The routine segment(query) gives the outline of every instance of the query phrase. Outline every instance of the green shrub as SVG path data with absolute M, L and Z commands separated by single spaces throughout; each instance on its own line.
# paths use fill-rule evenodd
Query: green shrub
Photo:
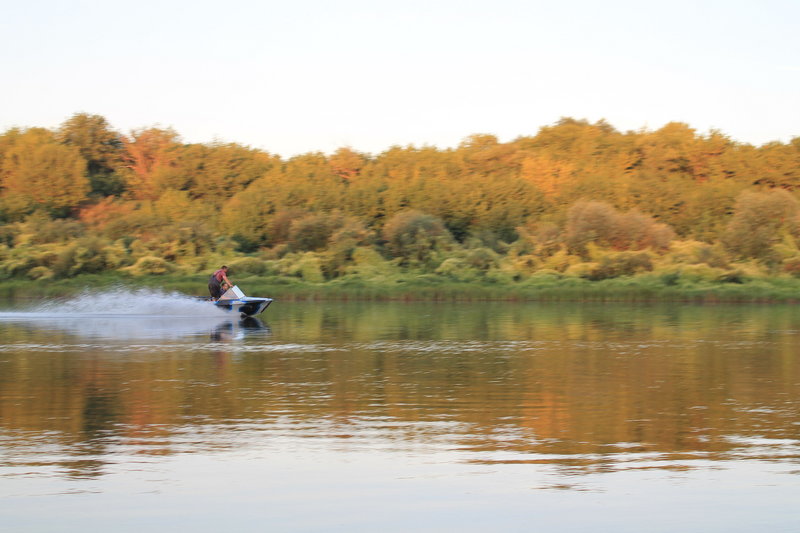
M 486 281 L 497 284 L 506 284 L 510 286 L 519 279 L 518 275 L 502 267 L 491 269 L 484 275 Z
M 59 277 L 73 277 L 79 274 L 88 273 L 99 273 L 120 266 L 115 252 L 120 252 L 112 247 L 107 248 L 107 242 L 100 238 L 86 237 L 77 241 L 59 253 L 57 262 L 53 267 L 54 273 Z
M 228 263 L 231 275 L 240 276 L 249 274 L 256 275 L 261 275 L 265 273 L 266 269 L 266 265 L 264 261 L 255 257 L 242 257 L 237 259 L 233 260 Z
M 729 251 L 740 259 L 752 258 L 772 263 L 781 261 L 780 253 L 773 248 L 787 237 L 800 238 L 800 202 L 786 190 L 774 189 L 766 192 L 743 191 L 737 199 L 734 214 L 722 237 L 722 241 Z
M 797 257 L 784 260 L 782 266 L 782 271 L 794 277 L 800 277 L 800 257 Z
M 398 213 L 389 219 L 383 229 L 383 235 L 388 249 L 393 256 L 401 259 L 404 265 L 419 265 L 434 262 L 437 249 L 445 247 L 452 242 L 452 236 L 440 219 L 432 215 L 417 211 L 411 210 Z
M 703 263 L 698 263 L 700 264 L 685 265 L 680 268 L 680 276 L 681 280 L 697 282 L 712 282 L 719 281 L 724 276 L 726 272 L 724 269 L 713 267 Z
M 623 276 L 631 276 L 639 273 L 653 271 L 652 259 L 650 253 L 646 252 L 642 252 L 624 251 L 625 252 L 617 252 L 601 254 L 594 269 L 592 271 L 587 279 L 595 281 Z
M 156 275 L 163 275 L 172 271 L 173 269 L 172 265 L 163 258 L 152 256 L 145 256 L 139 258 L 131 267 L 125 267 L 119 270 L 135 276 Z
M 712 267 L 723 268 L 727 268 L 728 264 L 728 259 L 724 251 L 721 246 L 693 240 L 686 240 L 682 241 L 673 241 L 670 246 L 669 251 L 657 261 L 661 264 L 690 264 L 705 263 Z
M 326 247 L 331 236 L 339 224 L 338 218 L 327 214 L 312 214 L 293 221 L 289 231 L 288 242 L 292 250 L 299 251 L 314 251 L 323 249 Z
M 375 250 L 369 247 L 357 247 L 352 254 L 352 263 L 344 267 L 344 275 L 365 279 L 371 279 L 384 278 L 396 274 L 399 270 L 392 261 L 388 261 Z
M 542 260 L 541 265 L 544 269 L 554 270 L 560 272 L 564 272 L 571 266 L 582 262 L 581 258 L 575 255 L 571 255 L 566 249 L 562 248 L 550 256 Z
M 470 266 L 467 261 L 459 258 L 448 258 L 441 263 L 439 267 L 435 271 L 435 273 L 458 281 L 473 281 L 480 276 L 480 272 L 475 268 Z
M 553 282 L 562 279 L 562 274 L 556 270 L 548 269 L 543 269 L 536 272 L 528 278 L 527 283 L 530 284 L 538 284 L 542 283 Z
M 34 267 L 28 271 L 27 275 L 30 279 L 37 280 L 48 280 L 53 278 L 54 274 L 52 270 L 44 266 L 38 266 Z
M 320 257 L 316 254 L 312 252 L 289 254 L 277 262 L 278 269 L 281 274 L 300 278 L 315 283 L 324 281 L 322 270 Z
M 610 204 L 598 201 L 578 201 L 568 210 L 566 226 L 566 243 L 572 251 L 584 255 L 587 251 L 587 246 L 591 243 L 620 250 L 666 249 L 675 236 L 674 230 L 665 224 L 656 222 L 653 218 L 634 210 L 624 213 L 617 212 Z
M 500 255 L 493 250 L 487 247 L 481 247 L 467 250 L 464 259 L 465 263 L 470 267 L 484 272 L 498 265 Z
M 591 262 L 583 262 L 569 266 L 564 273 L 566 277 L 591 279 L 599 267 L 599 263 Z

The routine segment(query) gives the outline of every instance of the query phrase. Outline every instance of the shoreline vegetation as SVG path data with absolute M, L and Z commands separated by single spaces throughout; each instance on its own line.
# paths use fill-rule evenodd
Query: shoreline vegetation
M 428 276 L 401 277 L 388 281 L 339 280 L 329 282 L 311 283 L 289 278 L 265 278 L 249 276 L 233 279 L 248 295 L 269 297 L 286 302 L 311 301 L 350 301 L 473 302 L 492 301 L 525 302 L 694 303 L 703 304 L 726 303 L 774 303 L 795 304 L 800 302 L 800 280 L 788 277 L 759 279 L 736 283 L 699 281 L 679 282 L 654 276 L 635 276 L 596 281 L 574 278 L 552 278 L 510 283 L 461 282 Z M 71 297 L 84 292 L 96 293 L 140 290 L 174 292 L 190 296 L 207 297 L 206 276 L 156 276 L 136 278 L 105 274 L 79 276 L 75 278 L 45 282 L 22 280 L 0 282 L 0 297 L 9 300 L 30 300 Z
M 79 112 L 56 129 L 15 128 L 0 134 L 0 294 L 12 298 L 62 296 L 111 286 L 160 288 L 205 296 L 207 276 L 223 264 L 247 294 L 289 300 L 338 299 L 444 301 L 514 300 L 540 301 L 796 302 L 800 296 L 800 138 L 756 146 L 739 143 L 716 131 L 701 135 L 684 123 L 670 123 L 655 131 L 618 131 L 607 123 L 565 118 L 533 135 L 502 143 L 492 134 L 471 135 L 455 148 L 395 146 L 375 156 L 344 147 L 331 154 L 315 152 L 287 158 L 233 143 L 185 144 L 172 129 L 146 128 L 123 134 L 113 130 L 103 117 Z

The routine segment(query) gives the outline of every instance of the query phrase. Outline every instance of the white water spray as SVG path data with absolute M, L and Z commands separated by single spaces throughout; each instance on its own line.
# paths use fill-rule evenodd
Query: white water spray
M 150 289 L 115 288 L 107 290 L 87 290 L 71 298 L 47 300 L 10 311 L 0 312 L 0 322 L 24 323 L 26 327 L 56 331 L 63 331 L 83 337 L 124 341 L 139 339 L 169 339 L 192 335 L 229 335 L 237 326 L 240 317 L 215 306 L 209 301 L 176 292 L 167 292 Z
M 149 289 L 140 289 L 116 288 L 103 291 L 87 290 L 72 298 L 46 301 L 28 306 L 24 313 L 32 315 L 54 317 L 63 316 L 117 316 L 178 317 L 224 317 L 226 312 L 201 299 L 176 292 L 166 292 Z

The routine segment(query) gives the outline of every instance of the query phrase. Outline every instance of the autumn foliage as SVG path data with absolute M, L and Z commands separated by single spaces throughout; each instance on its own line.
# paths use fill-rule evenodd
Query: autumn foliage
M 8 130 L 0 136 L 0 277 L 50 278 L 113 270 L 130 275 L 204 271 L 221 260 L 241 262 L 243 271 L 265 276 L 295 276 L 317 281 L 352 276 L 382 276 L 411 271 L 463 280 L 515 282 L 542 275 L 571 276 L 598 279 L 653 272 L 688 276 L 702 267 L 721 279 L 733 271 L 774 275 L 800 275 L 800 201 L 800 139 L 755 146 L 734 141 L 717 131 L 702 135 L 683 123 L 670 123 L 657 130 L 619 132 L 604 121 L 595 123 L 567 118 L 506 143 L 486 134 L 468 136 L 457 148 L 394 146 L 375 156 L 344 147 L 331 154 L 309 153 L 285 159 L 262 150 L 231 143 L 187 144 L 171 129 L 143 128 L 125 134 L 114 131 L 103 117 L 81 113 L 70 118 L 55 131 L 38 128 Z

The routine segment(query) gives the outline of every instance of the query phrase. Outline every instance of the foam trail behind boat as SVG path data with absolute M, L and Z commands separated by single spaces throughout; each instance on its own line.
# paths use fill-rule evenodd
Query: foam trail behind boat
M 230 316 L 207 301 L 175 292 L 166 292 L 149 289 L 116 288 L 102 291 L 88 290 L 72 298 L 54 299 L 33 303 L 7 311 L 0 311 L 0 321 L 24 324 L 24 327 L 62 331 L 86 337 L 122 340 L 145 339 L 165 339 L 197 334 L 211 334 L 222 325 L 231 323 Z
M 41 316 L 57 317 L 66 315 L 72 317 L 76 315 L 89 316 L 148 316 L 195 317 L 199 316 L 216 317 L 223 316 L 224 312 L 205 301 L 176 292 L 165 292 L 152 289 L 139 289 L 117 288 L 103 291 L 88 290 L 72 298 L 45 301 L 27 306 L 25 312 Z

